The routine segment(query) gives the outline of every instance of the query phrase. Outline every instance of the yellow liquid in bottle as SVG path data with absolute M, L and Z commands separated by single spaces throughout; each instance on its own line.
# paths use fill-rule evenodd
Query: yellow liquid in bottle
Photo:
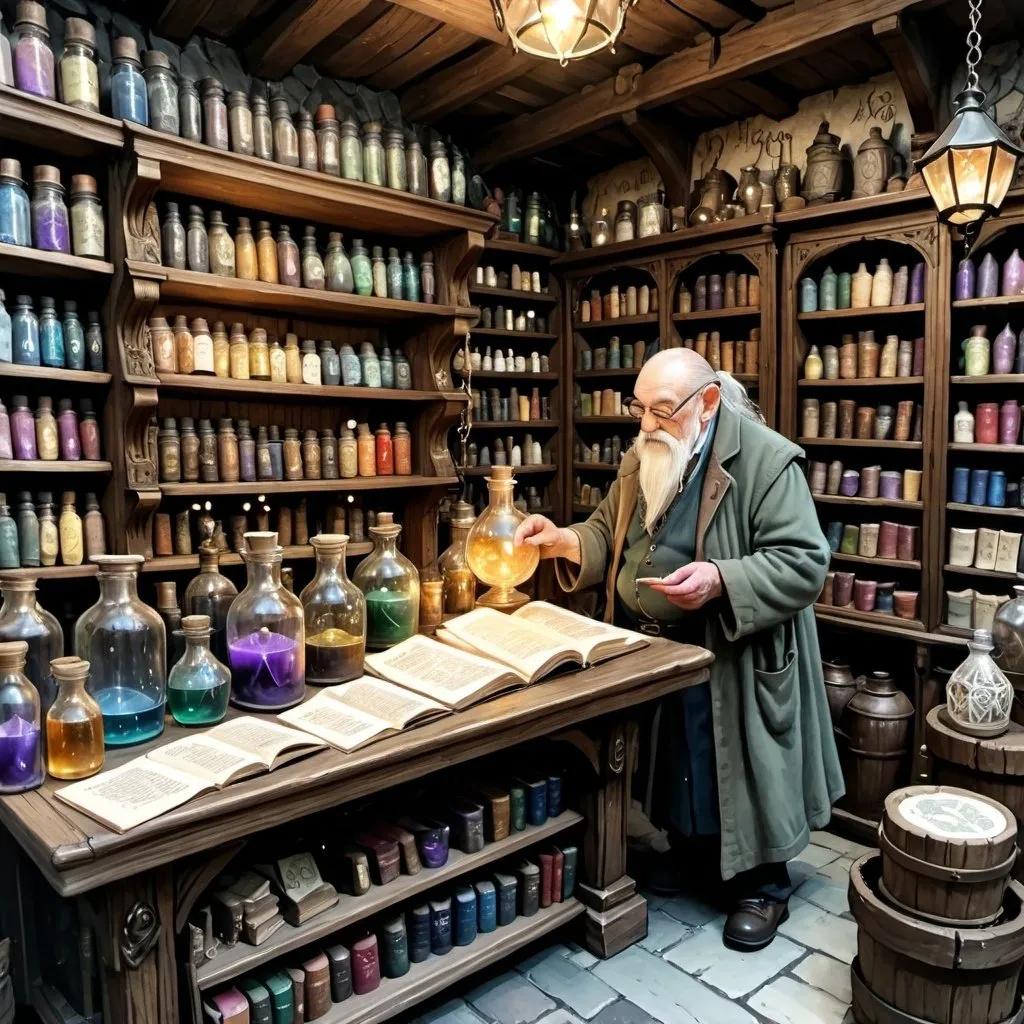
M 365 649 L 365 642 L 361 636 L 356 636 L 338 628 L 329 628 L 305 639 L 306 682 L 315 685 L 330 685 L 354 679 L 362 674 Z
M 72 721 L 56 721 L 47 717 L 46 725 L 48 771 L 51 776 L 63 779 L 79 779 L 93 775 L 103 766 L 104 750 L 102 716 Z
M 511 587 L 529 578 L 536 569 L 539 562 L 539 551 L 535 546 L 523 545 L 514 548 L 511 537 L 504 539 L 484 537 L 471 537 L 467 549 L 467 558 L 475 572 L 484 583 L 493 586 Z

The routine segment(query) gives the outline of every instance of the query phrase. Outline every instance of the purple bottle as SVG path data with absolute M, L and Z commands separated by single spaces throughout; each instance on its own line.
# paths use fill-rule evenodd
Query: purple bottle
M 912 304 L 924 303 L 925 283 L 925 265 L 922 261 L 915 264 L 912 270 L 909 293 L 909 303 Z
M 59 411 L 57 421 L 60 452 L 60 459 L 68 461 L 77 461 L 81 459 L 81 446 L 79 436 L 77 415 L 74 410 L 71 399 L 61 399 L 59 403 Z
M 26 461 L 34 461 L 38 459 L 36 440 L 35 420 L 28 406 L 27 396 L 15 394 L 12 398 L 12 409 L 10 415 L 10 424 L 14 459 Z
M 1024 289 L 1024 262 L 1021 258 L 1018 249 L 1014 249 L 1003 265 L 1002 273 L 1001 296 L 1015 296 L 1021 294 Z
M 992 372 L 998 374 L 1007 374 L 1012 372 L 1015 363 L 1016 347 L 1016 336 L 1008 323 L 993 341 L 992 350 Z
M 963 258 L 958 266 L 955 289 L 955 300 L 973 299 L 975 293 L 976 271 L 973 262 L 968 258 Z
M 999 414 L 999 444 L 1004 445 L 1016 445 L 1020 432 L 1020 406 L 1011 398 L 1002 403 Z
M 994 297 L 998 294 L 999 278 L 999 266 L 991 253 L 986 253 L 977 272 L 976 287 L 976 298 Z
M 0 401 L 0 459 L 13 459 L 13 452 L 10 419 L 9 415 L 2 401 Z
M 858 493 L 860 478 L 859 472 L 855 470 L 844 470 L 842 475 L 840 489 L 840 494 L 844 496 L 854 496 Z

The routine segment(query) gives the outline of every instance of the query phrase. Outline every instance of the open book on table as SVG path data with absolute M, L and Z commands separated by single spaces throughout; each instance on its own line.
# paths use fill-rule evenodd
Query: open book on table
M 450 713 L 449 706 L 410 690 L 370 676 L 363 676 L 350 682 L 324 689 L 306 703 L 279 714 L 280 719 L 317 736 L 346 753 L 356 750 L 369 743 L 400 732 L 406 728 Z
M 217 789 L 246 777 L 274 769 L 292 760 L 325 747 L 325 743 L 315 736 L 268 721 L 245 716 L 224 722 L 207 731 L 190 735 L 160 747 L 119 767 L 67 786 L 55 792 L 58 798 L 114 830 L 122 833 L 163 814 L 209 790 Z

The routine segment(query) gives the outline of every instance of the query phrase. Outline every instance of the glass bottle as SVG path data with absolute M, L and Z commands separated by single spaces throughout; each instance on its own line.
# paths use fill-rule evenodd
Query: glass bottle
M 203 142 L 210 147 L 223 151 L 228 151 L 230 147 L 230 138 L 227 107 L 225 101 L 225 91 L 222 83 L 214 77 L 206 77 L 201 80 L 200 87 L 202 98 L 203 128 Z
M 371 121 L 365 123 L 362 128 L 363 180 L 373 185 L 385 185 L 385 156 L 382 141 L 382 125 L 378 122 Z
M 82 565 L 84 557 L 84 542 L 83 523 L 75 507 L 75 493 L 68 491 L 62 493 L 62 508 L 58 524 L 61 560 L 64 565 Z
M 20 161 L 10 158 L 2 158 L 0 162 L 0 242 L 24 246 L 32 246 L 30 201 L 22 178 Z
M 378 512 L 376 524 L 368 529 L 374 541 L 374 550 L 357 566 L 352 580 L 365 596 L 367 629 L 366 641 L 368 648 L 383 649 L 391 647 L 416 634 L 418 627 L 420 591 L 419 574 L 413 563 L 398 551 L 397 546 L 402 527 L 394 522 L 392 512 Z
M 999 736 L 1009 728 L 1010 714 L 1014 693 L 1012 685 L 991 656 L 994 645 L 991 632 L 979 629 L 974 631 L 967 658 L 954 670 L 946 685 L 946 710 L 955 729 L 972 736 L 985 737 Z
M 198 92 L 193 81 L 184 78 L 179 81 L 178 94 L 180 133 L 183 138 L 196 142 L 202 142 L 202 110 Z
M 65 364 L 67 368 L 75 370 L 84 370 L 86 365 L 86 343 L 85 332 L 77 314 L 77 303 L 72 300 L 65 300 L 63 307 L 63 314 L 62 327 L 65 345 Z
M 258 260 L 256 244 L 252 234 L 249 218 L 239 216 L 237 220 L 237 228 L 234 242 L 235 260 L 235 276 L 240 280 L 258 281 L 259 275 Z
M 395 190 L 408 191 L 408 185 L 404 136 L 402 130 L 388 130 L 385 136 L 385 158 L 387 186 Z
M 301 286 L 301 265 L 298 247 L 291 236 L 288 225 L 283 224 L 279 226 L 277 239 L 278 271 L 281 284 L 296 287 Z
M 98 312 L 88 312 L 87 317 L 88 325 L 86 329 L 86 345 L 88 367 L 89 371 L 102 372 L 104 368 L 104 342 L 102 326 Z
M 64 780 L 82 779 L 94 775 L 102 769 L 104 761 L 104 744 L 102 715 L 99 706 L 87 691 L 90 668 L 89 663 L 75 656 L 54 658 L 50 666 L 58 691 L 56 699 L 50 709 L 45 713 L 47 769 L 50 776 Z
M 350 293 L 354 290 L 352 267 L 343 246 L 342 234 L 338 232 L 330 232 L 328 244 L 324 260 L 324 269 L 326 289 L 330 291 Z
M 187 251 L 188 269 L 197 272 L 209 273 L 210 269 L 210 257 L 208 236 L 202 209 L 194 205 L 189 206 L 189 221 L 187 233 Z
M 6 34 L 0 31 L 0 84 L 10 87 L 14 87 L 14 81 L 13 58 L 11 46 Z M 2 25 L 2 17 L 0 17 L 0 25 Z
M 286 379 L 289 384 L 303 384 L 302 363 L 302 352 L 299 346 L 298 337 L 293 333 L 287 333 L 285 343 Z
M 489 495 L 489 503 L 472 528 L 467 540 L 467 559 L 476 577 L 491 588 L 478 600 L 478 604 L 509 612 L 526 603 L 529 597 L 514 589 L 533 575 L 539 562 L 539 552 L 537 548 L 524 545 L 514 547 L 513 540 L 516 530 L 525 517 L 513 504 L 514 480 L 510 466 L 492 466 L 491 475 L 486 478 Z
M 229 344 L 229 375 L 231 379 L 240 380 L 250 379 L 249 364 L 249 354 L 248 339 L 241 323 L 233 323 L 231 329 Z
M 227 107 L 230 144 L 232 152 L 245 155 L 253 155 L 255 146 L 253 117 L 245 91 L 232 91 L 228 96 Z
M 7 503 L 6 494 L 0 492 L 0 569 L 17 568 L 21 565 L 18 530 L 17 524 L 11 515 L 10 508 Z
M 313 685 L 334 685 L 362 676 L 366 641 L 366 604 L 362 591 L 348 579 L 345 564 L 348 537 L 343 534 L 318 534 L 310 539 L 316 558 L 315 576 L 300 594 L 304 617 L 305 639 L 306 681 Z
M 110 75 L 111 116 L 116 120 L 126 120 L 149 126 L 148 96 L 137 44 L 132 36 L 120 36 L 112 41 L 112 65 Z
M 84 530 L 85 556 L 91 561 L 95 555 L 102 555 L 106 553 L 105 536 L 105 525 L 96 495 L 92 493 L 86 493 L 86 513 L 83 524 Z
M 318 251 L 316 237 L 316 228 L 312 225 L 305 225 L 302 247 L 301 275 L 303 287 L 315 290 L 325 290 L 325 268 Z
M 43 4 L 30 0 L 19 0 L 16 10 L 13 53 L 14 83 L 17 89 L 38 96 L 55 99 L 55 65 L 46 18 L 46 12 Z
M 418 302 L 420 298 L 420 272 L 415 263 L 411 252 L 405 252 L 402 259 L 402 298 L 408 301 Z
M 268 283 L 279 283 L 278 258 L 277 245 L 272 235 L 270 223 L 266 221 L 259 221 L 257 225 L 256 251 L 259 280 Z
M 13 441 L 11 432 L 10 419 L 6 408 L 0 399 L 0 459 L 8 460 L 14 458 L 13 451 Z
M 351 263 L 353 275 L 354 288 L 357 295 L 368 296 L 374 292 L 374 278 L 369 257 L 361 239 L 353 239 Z
M 273 131 L 268 102 L 263 96 L 253 96 L 250 102 L 252 117 L 253 149 L 254 155 L 268 161 L 273 159 Z
M 379 298 L 386 298 L 388 293 L 388 272 L 381 246 L 373 246 L 371 262 L 373 285 L 373 294 Z
M 270 357 L 270 352 L 265 329 L 257 327 L 250 334 L 248 344 L 249 366 L 249 374 L 252 379 L 271 380 Z
M 394 463 L 396 475 L 412 475 L 412 461 L 411 436 L 405 423 L 397 420 L 393 437 Z
M 176 136 L 180 134 L 180 115 L 177 77 L 167 55 L 156 49 L 148 49 L 143 56 L 143 77 L 146 84 L 149 112 L 149 126 L 155 130 Z
M 40 706 L 38 693 L 23 672 L 27 647 L 23 641 L 12 641 L 0 644 L 0 794 L 12 794 L 37 788 L 45 780 L 40 729 Z
M 420 296 L 422 301 L 429 304 L 434 303 L 436 294 L 436 282 L 432 251 L 423 252 L 420 268 Z
M 42 492 L 38 492 L 38 502 L 37 513 L 39 528 L 40 565 L 44 567 L 51 567 L 56 565 L 59 549 L 59 532 L 53 505 L 53 497 L 51 492 Z
M 20 557 L 20 562 L 23 567 L 40 567 L 40 529 L 39 522 L 31 492 L 24 491 L 16 494 L 16 518 Z
M 393 299 L 401 299 L 403 278 L 401 261 L 398 249 L 393 247 L 388 249 L 388 258 L 386 270 L 387 276 L 387 297 Z
M 70 204 L 69 211 L 73 254 L 77 256 L 103 259 L 105 255 L 105 220 L 103 208 L 98 195 L 96 179 L 89 175 L 73 175 L 71 183 Z
M 76 108 L 99 112 L 100 106 L 98 70 L 95 57 L 96 37 L 92 24 L 84 19 L 70 17 L 65 20 L 65 38 L 63 51 L 59 65 L 62 103 Z
M 186 269 L 187 263 L 186 232 L 180 218 L 178 203 L 168 202 L 165 208 L 165 215 L 161 230 L 161 241 L 162 265 L 177 269 Z
M 12 345 L 13 363 L 23 365 L 40 365 L 40 329 L 39 320 L 32 307 L 31 297 L 26 295 L 18 295 L 15 300 L 14 311 L 11 317 Z
M 228 612 L 239 592 L 231 581 L 219 571 L 220 552 L 210 538 L 200 543 L 199 552 L 200 573 L 189 582 L 182 599 L 182 612 L 184 616 L 202 615 L 208 617 L 211 631 L 210 647 L 217 660 L 226 664 L 229 658 L 227 645 L 226 630 Z
M 0 577 L 0 642 L 24 641 L 27 645 L 24 673 L 39 693 L 41 713 L 45 714 L 56 696 L 56 689 L 50 671 L 50 662 L 64 654 L 63 632 L 57 619 L 40 605 L 37 599 L 37 580 L 32 577 L 12 577 Z
M 394 357 L 395 365 L 395 383 L 397 388 L 402 389 L 412 389 L 412 378 L 411 367 L 401 348 L 396 348 Z
M 218 276 L 234 278 L 236 267 L 234 242 L 229 233 L 221 211 L 217 210 L 211 210 L 208 230 L 207 231 L 210 272 Z
M 35 461 L 38 457 L 34 419 L 28 405 L 27 395 L 13 395 L 11 401 L 11 410 L 9 417 L 14 458 L 21 461 Z
M 407 187 L 411 194 L 427 197 L 429 193 L 427 160 L 416 134 L 410 133 L 406 140 L 405 146 Z
M 322 383 L 326 385 L 335 386 L 341 383 L 341 368 L 340 357 L 329 340 L 325 340 L 320 343 L 319 353 Z
M 203 318 L 196 318 L 192 321 L 190 329 L 193 345 L 193 357 L 194 361 L 193 372 L 214 375 L 215 370 L 213 341 L 207 321 Z
M 465 501 L 458 501 L 451 504 L 450 517 L 451 544 L 438 559 L 438 569 L 442 576 L 444 612 L 448 614 L 461 614 L 472 610 L 475 605 L 476 578 L 468 563 L 466 545 L 469 532 L 476 519 L 473 506 Z
M 349 180 L 363 181 L 363 153 L 358 124 L 350 118 L 346 118 L 340 124 L 341 176 Z
M 103 713 L 104 740 L 107 746 L 131 745 L 159 736 L 163 732 L 166 694 L 166 631 L 160 616 L 140 600 L 137 593 L 137 574 L 145 559 L 139 555 L 103 555 L 92 557 L 98 568 L 99 600 L 79 617 L 75 627 L 75 654 L 90 663 L 91 674 L 89 690 Z
M 381 423 L 375 433 L 375 462 L 376 474 L 380 476 L 394 475 L 394 453 L 392 436 L 386 423 Z
M 429 192 L 431 198 L 445 202 L 451 202 L 451 176 L 446 147 L 442 140 L 434 140 L 430 145 L 430 155 Z
M 285 589 L 281 582 L 281 564 L 284 550 L 277 543 L 277 532 L 246 532 L 247 549 L 241 553 L 247 567 L 247 584 L 229 609 L 226 627 L 232 682 L 232 702 L 240 707 L 260 711 L 282 710 L 301 701 L 304 695 L 305 671 L 303 609 L 300 600 Z
M 281 346 L 277 337 L 270 338 L 269 349 L 270 381 L 277 383 L 287 383 L 287 364 L 285 351 Z
M 453 146 L 451 162 L 451 202 L 456 205 L 464 206 L 466 202 L 466 194 L 467 182 L 464 157 L 462 153 L 457 147 Z
M 40 300 L 39 331 L 39 340 L 40 360 L 42 365 L 55 368 L 62 368 L 65 363 L 65 356 L 62 324 L 57 317 L 55 307 L 55 300 L 51 297 L 41 295 Z
M 363 341 L 360 346 L 359 358 L 362 380 L 365 387 L 380 388 L 382 384 L 379 359 L 371 341 Z
M 312 115 L 301 106 L 295 117 L 296 131 L 298 142 L 299 166 L 307 170 L 317 171 L 318 163 L 318 154 L 316 137 Z
M 314 116 L 317 153 L 317 168 L 320 172 L 336 176 L 341 174 L 340 129 L 333 104 L 319 104 Z
M 71 399 L 60 399 L 58 407 L 57 427 L 60 453 L 60 458 L 65 461 L 79 461 L 82 456 L 77 417 Z
M 299 156 L 298 135 L 290 113 L 287 100 L 279 97 L 270 101 L 270 110 L 273 133 L 273 160 L 282 165 L 299 167 Z
M 58 461 L 60 453 L 58 434 L 56 420 L 53 414 L 52 399 L 47 396 L 40 396 L 35 414 L 36 443 L 39 461 Z
M 539 245 L 540 236 L 541 201 L 538 192 L 532 192 L 526 200 L 522 231 L 522 240 L 530 244 Z
M 32 243 L 36 249 L 70 254 L 70 228 L 68 211 L 64 201 L 64 190 L 60 181 L 60 171 L 51 165 L 35 165 L 33 172 L 33 190 L 31 204 L 32 226 Z
M 185 642 L 185 651 L 181 658 L 170 670 L 167 683 L 168 707 L 176 722 L 186 726 L 211 725 L 222 720 L 226 715 L 231 689 L 231 672 L 212 652 L 210 646 L 212 633 L 209 616 L 202 614 L 182 616 L 181 624 Z
M 341 428 L 339 440 L 339 469 L 340 477 L 344 479 L 350 479 L 358 476 L 358 445 L 353 433 L 353 421 L 349 421 Z
M 381 387 L 386 388 L 394 388 L 395 384 L 394 366 L 394 362 L 389 346 L 385 344 L 380 355 L 379 360 L 381 383 Z

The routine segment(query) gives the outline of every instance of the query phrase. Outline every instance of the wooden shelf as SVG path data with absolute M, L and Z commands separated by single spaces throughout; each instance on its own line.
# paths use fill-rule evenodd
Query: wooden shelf
M 598 416 L 575 417 L 574 421 L 577 425 L 596 424 L 631 424 L 639 426 L 640 421 L 628 415 L 616 416 Z
M 855 619 L 847 617 L 842 613 L 856 609 L 838 609 L 831 606 L 815 604 L 816 621 L 837 627 L 856 629 L 863 632 L 893 636 L 919 643 L 942 644 L 953 644 L 961 641 L 944 635 L 940 632 L 927 632 L 920 620 L 904 620 L 896 616 L 873 613 L 858 613 L 858 615 L 873 616 L 869 619 Z
M 386 388 L 373 388 L 361 386 L 338 386 L 279 383 L 262 380 L 240 380 L 195 374 L 158 374 L 162 388 L 194 392 L 205 392 L 223 394 L 227 400 L 236 395 L 284 397 L 330 401 L 349 399 L 354 400 L 397 401 L 437 401 L 457 396 L 462 397 L 460 392 L 446 392 L 422 390 Z
M 963 385 L 1006 384 L 1015 384 L 1020 385 L 1024 384 L 1024 374 L 998 374 L 992 373 L 978 376 L 954 375 L 950 377 L 950 384 Z
M 558 467 L 554 464 L 540 464 L 538 465 L 526 465 L 513 467 L 513 477 L 517 478 L 524 474 L 532 474 L 551 473 L 556 471 Z M 494 463 L 488 466 L 459 467 L 459 471 L 466 476 L 488 476 L 494 468 Z
M 639 373 L 641 368 L 635 367 L 621 367 L 619 368 L 613 368 L 582 370 L 574 370 L 574 378 L 630 377 L 634 377 Z
M 916 313 L 923 313 L 925 309 L 925 303 L 916 303 L 897 306 L 864 307 L 829 310 L 820 310 L 804 313 L 798 313 L 797 317 L 799 321 L 858 318 L 864 316 L 902 315 Z
M 412 475 L 392 475 L 330 480 L 311 480 L 203 483 L 195 482 L 161 483 L 160 490 L 167 496 L 194 496 L 205 497 L 259 494 L 283 494 L 380 490 L 416 487 L 446 487 L 459 483 L 456 477 Z
M 924 631 L 924 624 L 920 620 L 899 618 L 894 614 L 874 612 L 863 612 L 851 607 L 838 607 L 815 603 L 814 607 L 816 615 L 820 617 L 832 617 L 856 623 L 883 623 L 895 625 L 906 630 L 917 631 Z
M 797 381 L 798 387 L 859 387 L 919 385 L 924 383 L 924 376 L 911 376 L 907 377 L 885 377 L 842 379 L 819 379 L 815 380 L 802 378 Z
M 926 188 L 922 187 L 894 193 L 886 193 L 876 196 L 845 200 L 828 203 L 820 203 L 795 210 L 776 212 L 774 218 L 775 224 L 798 224 L 802 227 L 808 222 L 813 222 L 848 218 L 853 219 L 859 216 L 877 217 L 893 209 L 896 214 L 902 212 L 904 207 L 930 204 L 930 196 Z
M 100 114 L 73 108 L 56 101 L 34 96 L 7 86 L 0 86 L 0 138 L 55 151 L 63 156 L 75 157 L 98 156 L 113 160 L 116 150 L 123 148 L 124 139 L 121 122 Z
M 978 568 L 973 566 L 959 566 L 947 564 L 943 567 L 945 572 L 983 577 L 1003 579 L 1015 581 L 1019 581 L 1019 577 L 1017 572 L 1008 572 Z
M 601 472 L 617 473 L 620 467 L 616 464 L 586 462 L 575 462 L 572 464 L 574 470 L 594 471 Z
M 549 341 L 558 341 L 559 335 L 548 332 L 533 332 L 511 331 L 494 328 L 473 327 L 469 332 L 472 337 L 481 335 L 489 337 L 498 337 L 512 339 L 529 339 Z
M 503 236 L 499 234 L 494 237 L 485 240 L 485 250 L 499 251 L 526 255 L 551 260 L 561 255 L 560 251 L 529 243 L 523 242 L 516 238 Z
M 105 261 L 47 251 L 0 242 L 0 273 L 52 280 L 88 280 L 100 277 L 111 277 L 114 269 L 112 264 Z M 102 295 L 97 301 L 102 302 Z
M 618 327 L 648 324 L 657 324 L 659 320 L 659 314 L 655 312 L 636 316 L 621 316 L 617 318 L 612 318 L 582 322 L 573 322 L 572 329 L 576 331 L 582 331 L 604 329 L 613 329 Z
M 822 446 L 861 447 L 882 449 L 923 450 L 923 442 L 917 441 L 906 441 L 884 440 L 879 441 L 868 439 L 844 438 L 797 438 L 796 443 L 802 446 Z
M 49 461 L 39 460 L 14 460 L 0 459 L 0 473 L 30 473 L 35 474 L 52 473 L 99 474 L 109 474 L 112 470 L 112 465 L 109 461 L 97 460 L 83 460 L 75 461 L 53 460 Z
M 984 309 L 990 307 L 1001 307 L 1024 306 L 1024 295 L 1016 295 L 1012 296 L 998 296 L 955 300 L 951 302 L 952 309 Z
M 948 502 L 945 507 L 949 511 L 975 513 L 1008 517 L 1024 518 L 1024 508 L 1014 507 L 1001 507 L 982 505 L 976 505 L 965 503 Z
M 472 370 L 472 378 L 477 379 L 499 380 L 504 379 L 520 380 L 527 379 L 552 381 L 559 380 L 560 376 L 556 371 L 541 372 L 495 371 Z M 455 371 L 465 378 L 467 376 L 459 371 Z
M 692 311 L 688 313 L 672 313 L 673 322 L 713 320 L 723 318 L 760 316 L 761 310 L 759 306 L 748 306 L 746 307 L 734 307 L 700 311 Z
M 528 826 L 524 831 L 511 833 L 506 839 L 486 845 L 477 853 L 467 854 L 452 848 L 446 864 L 436 869 L 424 868 L 415 875 L 403 875 L 384 886 L 373 885 L 367 894 L 357 897 L 341 893 L 338 904 L 297 927 L 285 924 L 260 946 L 251 946 L 242 942 L 222 950 L 214 959 L 203 964 L 195 973 L 199 989 L 207 989 L 318 939 L 323 938 L 406 900 L 564 832 L 583 820 L 581 814 L 567 810 L 539 826 Z M 507 928 L 489 934 L 506 934 Z M 537 920 L 533 917 L 521 920 Z
M 816 502 L 827 503 L 860 505 L 868 507 L 888 507 L 912 509 L 922 509 L 922 501 L 909 501 L 901 499 L 871 498 L 821 494 L 812 496 Z
M 520 290 L 473 284 L 469 288 L 469 294 L 474 295 L 479 295 L 487 297 L 502 298 L 529 303 L 552 305 L 558 304 L 559 298 L 551 293 Z
M 1024 445 L 1011 445 L 949 442 L 948 451 L 1019 455 L 1024 454 Z
M 883 568 L 895 568 L 921 570 L 921 560 L 911 560 L 891 559 L 879 557 L 871 557 L 845 553 L 836 551 L 831 553 L 831 558 L 836 561 L 850 562 L 859 564 L 876 565 Z
M 46 567 L 36 567 L 0 570 L 0 576 L 19 578 L 38 578 L 42 580 L 77 578 L 82 578 L 96 575 L 98 566 L 88 563 L 75 566 L 58 565 Z
M 71 370 L 73 369 L 26 365 L 14 363 L 0 362 L 0 377 L 25 378 L 30 380 L 55 381 L 84 385 L 109 385 L 113 376 L 106 372 Z
M 533 428 L 550 429 L 559 427 L 560 421 L 553 419 L 532 421 L 510 420 L 504 421 L 482 420 L 474 420 L 472 426 L 473 430 L 484 429 L 514 429 Z
M 141 569 L 142 572 L 152 572 L 194 570 L 199 568 L 199 554 L 166 556 L 147 559 Z M 316 556 L 312 545 L 292 545 L 283 547 L 283 557 L 284 561 L 303 559 L 311 559 Z M 349 542 L 346 549 L 346 557 L 366 556 L 373 548 L 373 541 Z M 244 564 L 242 556 L 234 552 L 222 552 L 219 557 L 219 565 L 235 566 Z

